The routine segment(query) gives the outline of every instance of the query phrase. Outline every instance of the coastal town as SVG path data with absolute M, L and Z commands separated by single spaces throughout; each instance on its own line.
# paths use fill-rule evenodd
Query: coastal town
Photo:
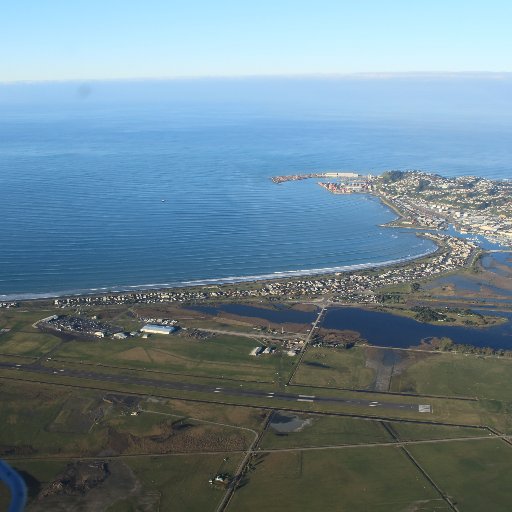
M 335 194 L 370 193 L 378 197 L 399 215 L 398 219 L 388 226 L 438 230 L 445 229 L 451 225 L 462 234 L 480 235 L 495 243 L 506 245 L 512 244 L 512 182 L 507 180 L 493 180 L 472 176 L 464 176 L 452 178 L 422 171 L 405 171 L 391 170 L 378 175 L 365 175 L 353 172 L 331 172 L 278 176 L 271 178 L 276 184 L 313 178 L 322 180 L 317 185 Z
M 190 302 L 212 300 L 255 298 L 263 297 L 272 299 L 287 298 L 291 299 L 320 297 L 328 295 L 333 302 L 379 303 L 377 290 L 384 286 L 420 280 L 442 273 L 452 271 L 467 265 L 477 250 L 476 243 L 442 234 L 426 233 L 422 235 L 438 244 L 439 248 L 435 253 L 421 259 L 372 270 L 362 270 L 304 279 L 291 279 L 244 284 L 186 289 L 159 290 L 109 294 L 97 296 L 79 296 L 56 298 L 53 304 L 60 308 L 88 305 L 95 306 L 99 305 L 172 302 Z
M 481 235 L 494 242 L 509 245 L 512 241 L 512 183 L 508 181 L 495 181 L 472 177 L 445 178 L 438 175 L 419 171 L 388 171 L 378 176 L 364 175 L 353 172 L 315 172 L 303 174 L 276 176 L 271 179 L 276 184 L 307 179 L 323 179 L 318 184 L 334 194 L 368 193 L 376 196 L 397 213 L 397 218 L 387 226 L 417 229 L 419 235 L 431 240 L 439 247 L 435 253 L 412 261 L 405 261 L 389 266 L 362 269 L 301 278 L 293 277 L 280 280 L 183 288 L 108 293 L 96 296 L 90 295 L 62 297 L 54 300 L 54 305 L 61 308 L 85 305 L 185 302 L 255 298 L 280 299 L 318 298 L 328 296 L 332 302 L 363 303 L 377 303 L 381 300 L 378 290 L 382 287 L 421 280 L 467 266 L 478 251 L 475 241 L 451 236 L 441 232 L 451 225 L 462 233 Z M 0 308 L 18 307 L 19 302 L 1 302 Z
M 508 245 L 512 244 L 512 182 L 504 180 L 492 180 L 470 176 L 448 178 L 435 174 L 418 171 L 389 171 L 371 180 L 372 191 L 392 207 L 400 212 L 402 217 L 397 224 L 405 227 L 442 229 L 451 223 L 460 233 L 482 235 L 492 242 Z
M 512 183 L 472 177 L 444 178 L 438 175 L 419 171 L 388 171 L 378 176 L 364 175 L 353 172 L 315 172 L 303 174 L 276 176 L 271 179 L 277 184 L 308 179 L 336 180 L 318 182 L 322 187 L 335 194 L 358 193 L 373 193 L 397 213 L 398 218 L 387 225 L 391 227 L 405 227 L 421 230 L 419 234 L 439 245 L 435 254 L 415 260 L 380 268 L 364 269 L 306 278 L 293 278 L 249 283 L 165 290 L 124 292 L 114 293 L 97 296 L 80 296 L 55 299 L 54 305 L 61 308 L 80 305 L 96 305 L 171 302 L 188 302 L 214 300 L 256 298 L 281 299 L 316 298 L 328 296 L 332 302 L 377 303 L 381 300 L 378 290 L 382 287 L 421 280 L 465 267 L 477 252 L 477 246 L 474 241 L 447 235 L 441 232 L 451 225 L 461 232 L 484 236 L 490 240 L 506 245 L 512 241 Z

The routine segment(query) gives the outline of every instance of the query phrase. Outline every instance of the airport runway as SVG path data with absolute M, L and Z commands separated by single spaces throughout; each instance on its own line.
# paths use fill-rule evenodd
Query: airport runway
M 198 384 L 174 381 L 161 380 L 103 373 L 99 373 L 87 370 L 56 369 L 39 365 L 21 365 L 12 363 L 0 362 L 0 368 L 13 369 L 49 375 L 64 376 L 106 382 L 114 382 L 124 384 L 133 384 L 152 387 L 194 392 L 209 393 L 217 395 L 242 396 L 256 398 L 267 398 L 269 402 L 274 401 L 321 403 L 328 403 L 375 408 L 418 411 L 427 413 L 431 412 L 430 404 L 419 404 L 396 403 L 385 401 L 375 401 L 357 398 L 344 398 L 277 392 L 273 392 L 251 389 L 245 389 L 242 384 L 237 388 L 222 385 Z

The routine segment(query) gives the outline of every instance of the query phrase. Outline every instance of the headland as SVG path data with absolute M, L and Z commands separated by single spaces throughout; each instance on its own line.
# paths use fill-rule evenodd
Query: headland
M 509 408 L 512 364 L 512 252 L 484 252 L 475 242 L 426 227 L 434 221 L 431 201 L 420 214 L 415 207 L 425 197 L 397 195 L 395 188 L 379 188 L 371 180 L 372 191 L 400 216 L 391 225 L 416 229 L 438 246 L 434 253 L 380 267 L 362 268 L 268 280 L 77 296 L 0 303 L 0 410 L 8 426 L 0 431 L 0 455 L 22 474 L 29 485 L 31 510 L 63 510 L 78 503 L 109 511 L 113 502 L 124 508 L 175 507 L 177 495 L 187 510 L 244 510 L 267 492 L 282 493 L 291 500 L 307 486 L 316 503 L 325 494 L 356 503 L 373 480 L 379 490 L 379 503 L 397 503 L 398 492 L 415 490 L 407 502 L 435 507 L 473 496 L 474 481 L 492 482 L 477 491 L 504 511 L 510 502 L 504 475 L 509 474 L 512 427 Z M 339 485 L 339 475 L 346 471 L 351 464 L 350 485 Z M 442 227 L 456 216 L 453 209 L 441 212 Z M 472 464 L 451 468 L 470 455 Z M 295 503 L 296 510 L 311 510 L 310 504 Z M 403 189 L 413 177 L 401 178 Z M 506 225 L 506 213 L 498 221 Z

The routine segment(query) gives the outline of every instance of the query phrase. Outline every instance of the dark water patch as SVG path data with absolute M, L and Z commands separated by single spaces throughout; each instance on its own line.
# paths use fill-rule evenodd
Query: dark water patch
M 311 323 L 317 318 L 317 313 L 295 310 L 284 307 L 280 305 L 282 307 L 268 309 L 242 304 L 222 304 L 215 307 L 209 306 L 189 306 L 190 309 L 212 315 L 217 315 L 221 312 L 227 313 L 239 316 L 263 319 L 275 323 L 291 323 L 302 324 Z
M 213 316 L 217 316 L 218 315 L 220 311 L 218 308 L 211 306 L 187 306 L 187 307 L 183 309 L 187 309 L 202 313 Z
M 314 361 L 307 361 L 302 363 L 304 364 L 304 365 L 312 367 L 324 369 L 328 369 L 332 368 L 332 367 L 323 363 L 318 362 Z
M 299 432 L 305 427 L 312 423 L 312 419 L 303 419 L 296 415 L 285 414 L 281 412 L 277 412 L 273 414 L 270 424 L 270 427 L 274 430 L 279 433 L 284 433 Z
M 323 324 L 323 328 L 356 331 L 372 345 L 388 347 L 406 348 L 419 345 L 424 339 L 446 337 L 459 344 L 467 344 L 479 347 L 490 347 L 496 349 L 512 350 L 512 313 L 498 312 L 492 313 L 498 316 L 505 317 L 509 321 L 500 325 L 484 328 L 477 328 L 454 326 L 434 325 L 418 322 L 412 319 L 378 311 L 374 311 L 357 308 L 343 308 L 336 307 L 328 310 Z
M 448 276 L 437 279 L 428 284 L 425 288 L 430 289 L 446 286 L 454 286 L 457 290 L 462 291 L 479 292 L 481 287 L 484 283 L 465 276 L 459 275 L 454 275 L 452 276 Z

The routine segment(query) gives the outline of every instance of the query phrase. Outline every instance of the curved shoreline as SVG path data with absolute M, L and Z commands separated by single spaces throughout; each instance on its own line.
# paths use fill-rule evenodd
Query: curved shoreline
M 417 255 L 380 262 L 372 262 L 323 268 L 281 271 L 268 274 L 201 279 L 172 283 L 163 283 L 101 287 L 87 289 L 26 293 L 0 294 L 0 301 L 16 301 L 39 300 L 67 297 L 74 297 L 149 291 L 164 291 L 189 288 L 202 288 L 211 286 L 234 285 L 244 283 L 261 283 L 275 281 L 291 280 L 298 277 L 317 277 L 328 276 L 338 273 L 348 273 L 360 270 L 370 270 L 380 268 L 392 267 L 402 263 L 410 263 L 435 254 L 440 248 L 436 241 L 432 240 L 435 245 L 433 249 Z
M 0 294 L 0 301 L 19 301 L 53 299 L 65 297 L 74 297 L 113 294 L 133 293 L 146 291 L 157 292 L 164 292 L 177 289 L 196 288 L 205 288 L 211 286 L 233 285 L 245 283 L 259 283 L 288 280 L 300 277 L 310 277 L 320 278 L 339 273 L 348 273 L 360 270 L 367 270 L 390 267 L 400 264 L 410 263 L 435 254 L 440 250 L 440 244 L 435 240 L 431 240 L 436 247 L 419 254 L 382 262 L 372 262 L 321 268 L 288 270 L 275 272 L 268 274 L 262 274 L 243 276 L 232 276 L 216 278 L 193 279 L 187 281 L 151 284 L 110 286 L 46 292 Z M 380 226 L 386 228 L 401 227 L 394 224 L 401 221 L 404 217 L 402 212 L 391 202 L 385 199 L 379 194 L 370 192 L 369 194 L 398 216 L 395 219 Z M 415 233 L 418 238 L 425 238 L 422 233 Z
M 380 262 L 371 262 L 322 268 L 287 270 L 264 274 L 197 279 L 178 282 L 98 287 L 87 289 L 80 289 L 30 293 L 16 293 L 0 295 L 0 301 L 20 301 L 54 299 L 69 297 L 83 297 L 130 294 L 147 292 L 158 293 L 171 293 L 175 290 L 184 290 L 189 289 L 198 290 L 224 286 L 255 283 L 291 282 L 295 279 L 313 277 L 317 279 L 327 279 L 336 274 L 349 274 L 353 272 L 378 269 L 394 268 L 398 265 L 403 265 L 415 262 L 420 264 L 422 259 L 436 255 L 442 248 L 442 243 L 427 234 L 430 230 L 436 232 L 440 230 L 431 229 L 421 232 L 424 228 L 414 225 L 401 227 L 400 222 L 404 219 L 404 214 L 397 205 L 377 192 L 366 192 L 371 196 L 378 200 L 383 206 L 395 213 L 397 218 L 380 226 L 387 228 L 419 229 L 421 231 L 416 233 L 416 237 L 429 239 L 434 243 L 435 247 L 422 253 L 411 256 Z

